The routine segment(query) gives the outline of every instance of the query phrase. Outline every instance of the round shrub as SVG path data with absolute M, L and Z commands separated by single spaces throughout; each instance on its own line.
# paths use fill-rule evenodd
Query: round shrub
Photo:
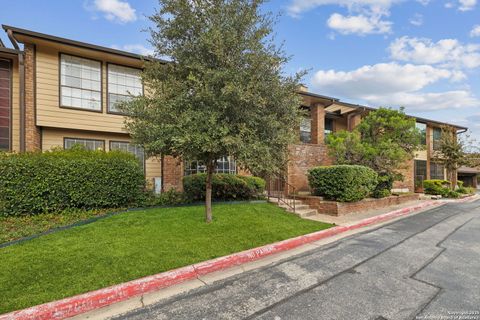
M 61 211 L 70 208 L 77 208 L 88 209 L 121 207 L 137 201 L 143 192 L 145 181 L 143 172 L 136 158 L 131 154 L 120 152 L 89 151 L 77 148 L 70 150 L 54 150 L 43 153 L 28 153 L 0 155 L 0 215 L 26 215 Z
M 444 197 L 447 197 L 450 190 L 450 182 L 446 180 L 440 180 L 434 179 L 432 180 L 424 180 L 423 183 L 424 192 L 425 194 L 436 195 L 440 195 Z
M 212 199 L 217 200 L 247 200 L 256 199 L 264 192 L 265 186 L 265 181 L 258 177 L 242 176 L 230 174 L 214 174 L 212 180 Z M 193 201 L 200 201 L 205 199 L 206 185 L 206 174 L 202 173 L 183 177 L 183 186 L 184 192 L 187 198 Z
M 321 196 L 328 200 L 333 200 L 343 202 L 352 202 L 361 200 L 370 195 L 377 185 L 377 173 L 368 167 L 356 165 L 337 165 L 335 166 L 324 166 L 311 169 L 308 173 L 309 184 L 314 195 Z

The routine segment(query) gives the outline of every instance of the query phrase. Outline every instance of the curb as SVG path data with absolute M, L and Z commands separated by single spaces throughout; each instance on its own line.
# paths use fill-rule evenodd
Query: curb
M 313 242 L 342 233 L 400 217 L 425 208 L 443 205 L 442 201 L 428 201 L 414 206 L 400 209 L 384 214 L 362 220 L 356 224 L 345 226 L 338 226 L 328 229 L 266 245 L 226 256 L 153 275 L 94 291 L 12 312 L 0 316 L 0 320 L 31 320 L 64 319 L 129 299 L 133 297 L 161 289 L 217 271 L 260 259 L 267 256 L 292 249 L 305 244 Z

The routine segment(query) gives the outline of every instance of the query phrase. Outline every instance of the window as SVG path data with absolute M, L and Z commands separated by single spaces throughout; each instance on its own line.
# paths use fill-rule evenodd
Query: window
M 106 143 L 102 140 L 86 139 L 76 138 L 65 138 L 64 141 L 64 149 L 69 149 L 71 148 L 75 145 L 80 145 L 84 146 L 87 150 L 104 150 L 105 144 Z
M 10 121 L 11 103 L 11 65 L 10 61 L 6 60 L 0 60 L 0 150 L 10 150 L 10 139 L 11 125 Z
M 441 164 L 432 162 L 430 166 L 430 179 L 433 179 L 444 180 L 445 178 L 444 166 Z
M 142 168 L 144 168 L 145 158 L 145 156 L 143 148 L 135 145 L 128 142 L 112 141 L 110 141 L 110 150 L 118 150 L 130 153 L 134 155 L 138 159 L 140 163 Z
M 415 160 L 414 165 L 415 169 L 415 189 L 419 189 L 423 188 L 423 181 L 428 178 L 427 177 L 427 161 L 421 160 Z
M 101 62 L 97 61 L 68 55 L 62 54 L 61 57 L 61 79 L 60 94 L 61 98 L 60 105 L 64 107 L 70 107 L 96 111 L 101 111 Z
M 108 66 L 108 112 L 119 112 L 117 104 L 131 99 L 131 95 L 137 96 L 143 94 L 143 88 L 140 75 L 141 70 L 133 68 L 110 64 Z
M 217 161 L 217 165 L 215 169 L 215 173 L 219 173 L 236 174 L 237 172 L 237 168 L 236 161 L 230 157 L 223 157 Z M 185 170 L 184 174 L 189 175 L 206 172 L 206 166 L 200 161 L 195 160 L 191 161 L 185 161 Z
M 303 118 L 301 123 L 300 126 L 300 141 L 304 143 L 311 143 L 311 119 L 310 117 L 306 117 L 304 118 Z
M 439 150 L 440 148 L 440 141 L 442 136 L 442 132 L 441 128 L 433 128 L 433 150 Z
M 425 123 L 421 123 L 417 122 L 416 124 L 416 128 L 420 131 L 421 135 L 421 145 L 426 145 L 426 137 L 427 125 Z
M 325 138 L 330 134 L 333 132 L 334 120 L 329 118 L 325 118 L 325 125 L 324 132 Z

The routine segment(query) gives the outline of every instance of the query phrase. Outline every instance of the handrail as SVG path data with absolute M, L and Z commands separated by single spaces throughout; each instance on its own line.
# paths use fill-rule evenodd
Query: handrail
M 273 198 L 277 198 L 278 204 L 282 203 L 292 210 L 294 214 L 296 211 L 296 199 L 295 197 L 296 191 L 295 187 L 287 182 L 286 179 L 279 175 L 275 175 L 267 178 L 267 195 L 268 199 Z M 290 190 L 292 191 L 290 194 Z

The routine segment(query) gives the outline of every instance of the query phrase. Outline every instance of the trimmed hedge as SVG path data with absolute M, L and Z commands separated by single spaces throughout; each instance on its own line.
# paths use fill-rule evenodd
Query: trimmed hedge
M 43 153 L 0 154 L 0 215 L 9 216 L 56 212 L 71 208 L 89 209 L 122 207 L 135 202 L 141 197 L 145 184 L 144 174 L 137 160 L 133 155 L 122 152 L 87 151 L 81 148 L 76 148 L 69 150 L 58 149 Z
M 376 188 L 378 181 L 378 176 L 376 172 L 370 168 L 364 166 L 354 165 L 336 165 L 334 166 L 324 166 L 311 169 L 308 173 L 309 184 L 312 190 L 314 195 L 321 196 L 328 200 L 333 200 L 343 202 L 352 202 L 362 200 L 371 194 Z
M 243 176 L 228 174 L 214 174 L 212 181 L 212 199 L 217 200 L 250 200 L 259 198 L 263 193 L 265 189 L 265 181 L 259 177 Z M 205 199 L 206 185 L 206 174 L 202 173 L 183 177 L 183 186 L 184 192 L 187 198 L 192 201 L 199 201 Z
M 424 180 L 423 183 L 424 192 L 425 194 L 436 195 L 440 195 L 444 197 L 447 197 L 449 192 L 451 191 L 450 186 L 450 182 L 446 180 L 439 180 L 435 179 L 433 180 Z

